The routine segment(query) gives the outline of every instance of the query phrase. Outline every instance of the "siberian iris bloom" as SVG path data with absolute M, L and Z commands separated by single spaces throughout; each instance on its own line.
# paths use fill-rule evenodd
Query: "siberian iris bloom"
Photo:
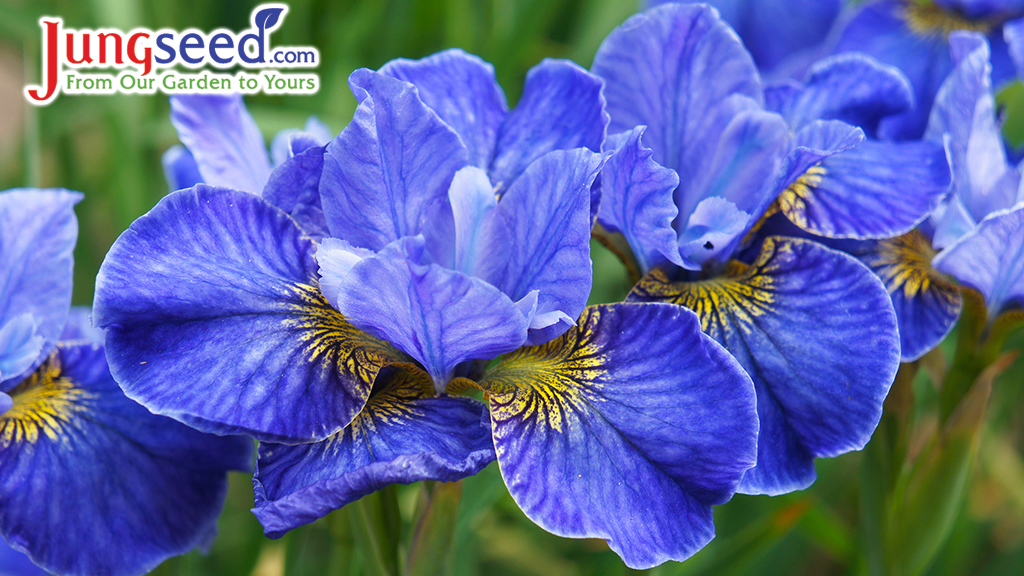
M 740 492 L 777 494 L 808 486 L 814 479 L 813 458 L 839 454 L 864 447 L 880 418 L 882 404 L 900 361 L 895 314 L 884 287 L 868 268 L 850 256 L 808 240 L 774 236 L 745 251 L 753 226 L 788 188 L 815 176 L 815 167 L 826 158 L 837 157 L 864 141 L 862 130 L 839 120 L 818 120 L 818 107 L 807 122 L 795 122 L 792 129 L 783 116 L 763 110 L 764 96 L 754 62 L 731 29 L 712 8 L 690 5 L 666 5 L 632 17 L 607 37 L 596 55 L 592 70 L 604 79 L 611 121 L 609 147 L 617 150 L 603 169 L 599 220 L 607 231 L 620 233 L 630 246 L 640 272 L 648 272 L 628 296 L 631 301 L 672 302 L 695 310 L 704 330 L 733 354 L 754 381 L 760 425 L 757 465 L 743 476 Z
M 124 396 L 107 369 L 101 333 L 88 325 L 88 310 L 70 309 L 72 252 L 78 231 L 72 207 L 82 196 L 62 190 L 15 190 L 0 193 L 0 365 L 4 371 L 0 377 L 0 532 L 8 544 L 48 571 L 60 574 L 142 574 L 167 558 L 210 543 L 227 488 L 226 471 L 251 469 L 252 447 L 248 439 L 207 436 L 172 420 L 152 414 Z
M 309 149 L 273 171 L 261 198 L 253 194 L 201 185 L 169 195 L 116 241 L 99 275 L 95 318 L 107 330 L 113 369 L 125 390 L 152 409 L 215 432 L 245 431 L 260 438 L 255 513 L 273 538 L 389 484 L 429 479 L 451 481 L 473 474 L 497 458 L 512 496 L 535 522 L 560 536 L 606 538 L 629 566 L 644 567 L 688 557 L 713 537 L 711 506 L 729 500 L 742 474 L 754 463 L 757 424 L 752 383 L 734 359 L 701 331 L 693 313 L 674 306 L 634 304 L 583 309 L 590 289 L 589 230 L 607 120 L 599 80 L 572 63 L 547 60 L 530 71 L 519 106 L 509 111 L 489 65 L 460 51 L 449 51 L 418 61 L 396 60 L 378 71 L 358 70 L 349 79 L 359 104 L 351 124 L 321 152 L 322 173 L 284 177 Z M 485 389 L 488 405 L 450 393 L 470 387 Z M 292 219 L 300 206 L 318 219 Z M 315 180 L 317 196 L 306 194 Z
M 878 0 L 864 3 L 842 32 L 836 47 L 837 52 L 853 51 L 862 52 L 901 69 L 913 84 L 917 107 L 884 120 L 880 126 L 880 137 L 898 139 L 919 139 L 924 134 L 933 100 L 940 86 L 953 68 L 949 40 L 950 35 L 957 30 L 977 31 L 986 34 L 992 47 L 992 64 L 996 86 L 1014 77 L 1014 70 L 1004 33 L 1004 24 L 1007 28 L 1006 38 L 1011 36 L 1010 28 L 1019 28 L 1023 22 L 1008 23 L 1024 15 L 1024 0 L 939 0 L 923 2 L 912 0 Z
M 738 34 L 751 54 L 763 76 L 767 78 L 781 78 L 802 72 L 808 64 L 819 58 L 828 47 L 829 34 L 840 15 L 844 4 L 844 0 L 709 0 L 705 2 L 690 0 L 681 3 L 705 3 L 718 9 L 721 16 Z M 656 0 L 648 3 L 651 7 L 666 3 L 672 0 Z

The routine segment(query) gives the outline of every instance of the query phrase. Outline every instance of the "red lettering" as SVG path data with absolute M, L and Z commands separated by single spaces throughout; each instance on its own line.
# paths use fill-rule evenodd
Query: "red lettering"
M 120 33 L 115 32 L 113 33 L 102 33 L 98 34 L 99 52 L 99 64 L 108 64 L 106 53 L 107 44 L 106 40 L 109 38 L 115 38 L 115 53 L 114 57 L 117 64 L 123 64 L 122 47 L 122 38 Z
M 45 52 L 44 57 L 46 85 L 45 95 L 41 96 L 39 88 L 26 90 L 29 97 L 38 102 L 47 102 L 54 96 L 58 81 L 58 40 L 60 20 L 52 21 L 40 20 L 44 27 L 44 40 Z
M 149 74 L 152 69 L 153 63 L 152 54 L 152 50 L 149 46 L 144 49 L 144 55 L 141 59 L 136 56 L 136 44 L 140 38 L 149 38 L 150 34 L 143 32 L 137 32 L 129 38 L 127 45 L 129 59 L 136 64 L 144 64 L 144 69 L 142 76 Z

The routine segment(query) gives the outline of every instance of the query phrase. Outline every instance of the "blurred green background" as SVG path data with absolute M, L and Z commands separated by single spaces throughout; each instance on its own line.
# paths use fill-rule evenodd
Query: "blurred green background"
M 77 208 L 81 230 L 76 256 L 74 303 L 91 304 L 94 277 L 105 252 L 120 233 L 167 192 L 159 155 L 178 140 L 168 120 L 168 100 L 159 96 L 60 96 L 52 105 L 40 109 L 26 104 L 21 92 L 25 83 L 39 81 L 40 15 L 60 16 L 70 28 L 245 28 L 255 2 L 178 0 L 0 0 L 0 189 L 22 186 L 57 186 L 83 191 L 87 197 Z M 283 26 L 273 34 L 274 44 L 313 45 L 321 51 L 321 90 L 314 96 L 255 96 L 247 103 L 268 140 L 279 129 L 301 126 L 309 114 L 318 115 L 335 133 L 344 127 L 356 106 L 345 79 L 358 66 L 376 68 L 394 57 L 418 58 L 448 47 L 460 47 L 493 63 L 511 104 L 518 98 L 526 71 L 544 57 L 570 58 L 587 67 L 604 35 L 637 9 L 637 0 L 417 0 L 361 1 L 293 0 Z M 739 496 L 716 510 L 717 539 L 685 564 L 671 563 L 647 572 L 662 575 L 746 574 L 779 575 L 868 574 L 870 550 L 879 537 L 863 519 L 864 491 L 883 471 L 865 461 L 864 453 L 818 462 L 819 481 L 809 490 L 775 498 Z M 966 498 L 951 511 L 952 537 L 934 542 L 940 549 L 928 575 L 1024 575 L 1024 464 L 1020 456 L 1024 440 L 1024 362 L 1018 361 L 996 380 L 985 419 L 971 438 L 965 484 L 954 487 Z M 445 555 L 445 570 L 455 574 L 575 576 L 631 574 L 602 541 L 566 540 L 547 534 L 525 518 L 504 489 L 495 464 L 464 483 L 452 550 Z M 166 562 L 155 574 L 248 576 L 377 574 L 365 551 L 365 538 L 355 529 L 352 506 L 274 542 L 266 539 L 251 512 L 252 490 L 249 477 L 235 474 L 217 540 L 207 555 L 195 553 Z M 923 450 L 938 429 L 940 394 L 932 377 L 952 357 L 957 335 L 918 364 L 916 376 L 907 371 L 907 389 L 913 393 L 906 442 L 911 457 Z M 594 302 L 619 301 L 628 288 L 625 270 L 609 252 L 595 244 Z M 407 547 L 417 509 L 436 486 L 396 487 L 400 507 L 395 529 Z M 1006 348 L 1024 348 L 1024 336 L 1017 334 Z

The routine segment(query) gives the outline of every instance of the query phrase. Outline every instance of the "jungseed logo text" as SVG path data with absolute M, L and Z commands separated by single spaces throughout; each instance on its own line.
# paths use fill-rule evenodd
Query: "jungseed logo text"
M 313 47 L 271 47 L 270 34 L 282 25 L 288 10 L 286 4 L 260 4 L 250 15 L 250 28 L 237 33 L 221 28 L 208 33 L 192 28 L 180 32 L 168 29 L 153 30 L 137 28 L 127 32 L 111 29 L 65 29 L 61 18 L 45 17 L 40 19 L 43 43 L 42 82 L 37 86 L 26 86 L 24 93 L 29 102 L 38 105 L 50 104 L 60 93 L 77 94 L 231 93 L 313 94 L 319 89 L 319 76 L 313 73 L 297 73 L 293 69 L 314 68 L 319 64 L 319 51 Z M 240 71 L 232 73 L 205 70 L 199 73 L 179 72 L 175 68 L 196 69 L 211 68 L 223 70 L 239 67 L 259 71 L 255 73 Z M 106 68 L 121 70 L 114 73 L 84 73 L 80 71 Z

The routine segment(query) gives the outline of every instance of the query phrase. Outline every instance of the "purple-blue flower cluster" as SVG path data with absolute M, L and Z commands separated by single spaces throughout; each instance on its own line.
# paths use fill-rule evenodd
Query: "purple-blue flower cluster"
M 249 465 L 250 437 L 258 441 L 254 513 L 272 539 L 393 483 L 460 480 L 496 461 L 510 495 L 529 518 L 552 534 L 603 539 L 633 569 L 689 558 L 715 536 L 711 508 L 740 493 L 777 495 L 805 488 L 815 481 L 814 460 L 864 448 L 874 431 L 900 363 L 923 357 L 951 331 L 962 307 L 959 283 L 982 292 L 992 317 L 1024 302 L 1024 190 L 1019 169 L 1007 160 L 992 85 L 1008 77 L 998 60 L 1016 54 L 1022 2 L 871 2 L 843 11 L 841 2 L 744 1 L 662 4 L 628 19 L 604 40 L 589 71 L 567 60 L 545 60 L 528 72 L 522 97 L 511 110 L 489 64 L 458 49 L 353 72 L 348 82 L 358 104 L 351 122 L 335 137 L 317 120 L 275 136 L 269 149 L 239 96 L 174 96 L 170 116 L 181 142 L 162 157 L 170 193 L 114 242 L 98 275 L 93 312 L 68 311 L 76 194 L 62 191 L 9 191 L 0 199 L 0 534 L 42 567 L 60 573 L 141 573 L 167 557 L 208 541 L 224 491 L 224 472 Z M 592 234 L 616 250 L 636 278 L 624 303 L 590 306 Z M 121 523 L 104 524 L 105 509 L 54 515 L 42 504 L 56 484 L 65 497 L 131 510 Z M 126 471 L 104 483 L 102 465 Z M 72 543 L 55 547 L 54 529 Z

